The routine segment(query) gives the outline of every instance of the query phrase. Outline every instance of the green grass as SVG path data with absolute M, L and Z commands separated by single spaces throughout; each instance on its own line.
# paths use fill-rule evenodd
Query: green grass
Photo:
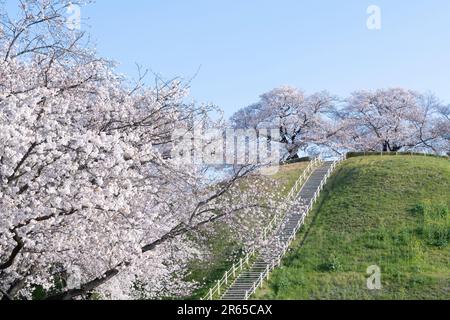
M 281 166 L 276 174 L 271 178 L 278 181 L 283 187 L 282 193 L 285 197 L 288 194 L 300 176 L 310 163 L 308 162 L 299 162 L 301 163 L 290 164 Z
M 270 281 L 256 293 L 255 299 L 450 299 L 450 248 L 448 243 L 450 235 L 450 161 L 443 159 L 419 156 L 371 156 L 350 159 L 340 166 L 326 187 L 305 226 L 301 229 L 299 237 L 284 260 L 282 267 L 274 271 Z M 366 269 L 374 264 L 381 268 L 382 290 L 367 290 Z

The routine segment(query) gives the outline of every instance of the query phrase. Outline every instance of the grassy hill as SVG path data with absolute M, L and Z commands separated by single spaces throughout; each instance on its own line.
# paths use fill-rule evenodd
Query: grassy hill
M 444 159 L 419 156 L 370 156 L 350 159 L 340 166 L 330 181 L 289 253 L 283 261 L 283 266 L 272 273 L 271 281 L 255 294 L 257 299 L 450 299 L 450 213 L 450 162 Z M 374 264 L 381 268 L 382 290 L 367 290 L 367 268 Z

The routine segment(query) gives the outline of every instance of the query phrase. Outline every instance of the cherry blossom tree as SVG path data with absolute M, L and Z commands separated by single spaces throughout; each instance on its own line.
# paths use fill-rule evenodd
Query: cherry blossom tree
M 163 154 L 173 146 L 172 132 L 178 128 L 187 128 L 187 132 L 205 120 L 218 122 L 208 115 L 214 110 L 211 106 L 184 103 L 188 88 L 177 81 L 157 81 L 156 87 L 149 87 L 140 82 L 132 88 L 126 80 L 116 75 L 110 62 L 100 58 L 86 45 L 83 34 L 66 27 L 65 11 L 72 2 L 61 0 L 21 0 L 19 17 L 13 20 L 5 13 L 1 16 L 0 44 L 0 295 L 4 299 L 31 298 L 37 287 L 43 288 L 45 299 L 64 299 L 87 298 L 94 294 L 113 299 L 142 297 L 153 298 L 163 295 L 184 295 L 194 286 L 183 281 L 187 260 L 203 255 L 201 250 L 187 235 L 221 219 L 230 219 L 235 214 L 248 214 L 267 217 L 270 203 L 251 187 L 242 190 L 238 183 L 254 171 L 252 166 L 241 166 L 217 181 L 209 177 L 204 166 L 186 163 Z
M 259 102 L 237 112 L 231 119 L 233 126 L 242 128 L 256 128 L 263 123 L 279 129 L 280 133 L 280 142 L 286 150 L 285 154 L 281 160 L 286 161 L 297 159 L 300 150 L 304 151 L 309 147 L 321 140 L 326 136 L 324 129 L 327 119 L 327 114 L 331 111 L 334 104 L 335 98 L 326 92 L 316 93 L 308 96 L 302 91 L 290 86 L 283 86 L 261 95 Z
M 258 129 L 262 124 L 280 128 L 280 143 L 285 147 L 286 153 L 282 160 L 291 160 L 297 158 L 299 151 L 315 151 L 325 153 L 341 153 L 347 151 L 382 151 L 386 152 L 411 151 L 445 154 L 450 151 L 449 140 L 450 129 L 448 108 L 432 94 L 421 94 L 414 91 L 399 88 L 371 91 L 363 90 L 354 92 L 349 98 L 340 101 L 324 91 L 307 97 L 302 91 L 291 87 L 280 87 L 262 95 L 258 103 L 242 109 L 233 115 L 231 122 L 234 127 Z
M 439 112 L 442 108 L 441 104 L 433 95 L 424 95 L 413 91 L 400 88 L 383 90 L 371 91 L 357 91 L 347 100 L 347 104 L 339 113 L 346 133 L 343 137 L 346 145 L 351 149 L 359 151 L 382 151 L 386 152 L 409 151 L 425 151 L 437 153 L 441 153 L 445 147 L 443 137 L 446 126 L 448 131 L 448 123 L 440 119 Z
M 435 122 L 433 130 L 439 137 L 438 142 L 439 140 L 439 150 L 446 154 L 450 157 L 450 105 L 445 105 L 441 104 L 437 109 L 437 121 Z

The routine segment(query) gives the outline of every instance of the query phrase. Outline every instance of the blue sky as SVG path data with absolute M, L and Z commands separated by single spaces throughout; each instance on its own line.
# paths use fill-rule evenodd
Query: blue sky
M 450 1 L 446 0 L 369 0 L 318 0 L 314 1 L 284 0 L 242 0 L 133 0 L 125 1 L 97 0 L 94 4 L 82 9 L 82 17 L 88 20 L 83 28 L 90 32 L 100 54 L 119 63 L 119 71 L 131 76 L 136 76 L 135 62 L 151 69 L 168 79 L 177 75 L 187 79 L 192 77 L 201 65 L 200 71 L 192 83 L 192 96 L 198 101 L 214 103 L 225 109 L 229 116 L 234 111 L 257 100 L 260 94 L 274 87 L 285 84 L 296 86 L 310 92 L 324 90 L 343 96 L 356 89 L 363 89 L 402 86 L 422 91 L 431 91 L 450 104 L 449 78 L 450 74 Z M 367 7 L 373 4 L 381 7 L 382 27 L 380 31 L 367 30 Z

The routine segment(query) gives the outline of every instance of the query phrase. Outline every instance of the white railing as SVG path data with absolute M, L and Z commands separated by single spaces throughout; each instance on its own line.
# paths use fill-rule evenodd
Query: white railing
M 294 229 L 291 235 L 287 241 L 283 246 L 281 253 L 275 258 L 272 261 L 267 267 L 260 275 L 257 281 L 253 285 L 250 290 L 246 291 L 245 296 L 245 300 L 249 300 L 250 296 L 254 294 L 258 288 L 263 286 L 264 280 L 268 280 L 271 272 L 276 268 L 280 266 L 282 259 L 288 250 L 292 243 L 296 238 L 297 233 L 301 227 L 304 223 L 306 218 L 309 214 L 320 195 L 321 190 L 322 191 L 328 180 L 336 168 L 342 161 L 346 160 L 346 155 L 342 155 L 331 165 L 327 173 L 324 178 L 321 182 L 312 199 L 311 200 L 309 205 L 303 214 L 297 225 Z
M 255 249 L 251 249 L 251 251 L 247 253 L 245 257 L 240 259 L 239 262 L 233 264 L 233 265 L 229 270 L 225 272 L 224 276 L 219 280 L 217 280 L 216 284 L 211 288 L 210 288 L 208 292 L 201 300 L 213 300 L 216 295 L 219 299 L 228 287 L 230 283 L 236 279 L 238 274 L 243 271 L 245 266 L 248 267 L 252 259 L 255 254 Z
M 289 202 L 295 200 L 303 187 L 304 184 L 311 175 L 316 167 L 317 167 L 324 161 L 319 157 L 317 157 L 312 160 L 295 183 L 284 201 Z M 280 212 L 273 217 L 273 218 L 263 230 L 263 241 L 267 240 L 270 233 L 276 229 L 276 228 L 281 222 L 285 217 L 288 212 L 284 211 L 280 211 Z

